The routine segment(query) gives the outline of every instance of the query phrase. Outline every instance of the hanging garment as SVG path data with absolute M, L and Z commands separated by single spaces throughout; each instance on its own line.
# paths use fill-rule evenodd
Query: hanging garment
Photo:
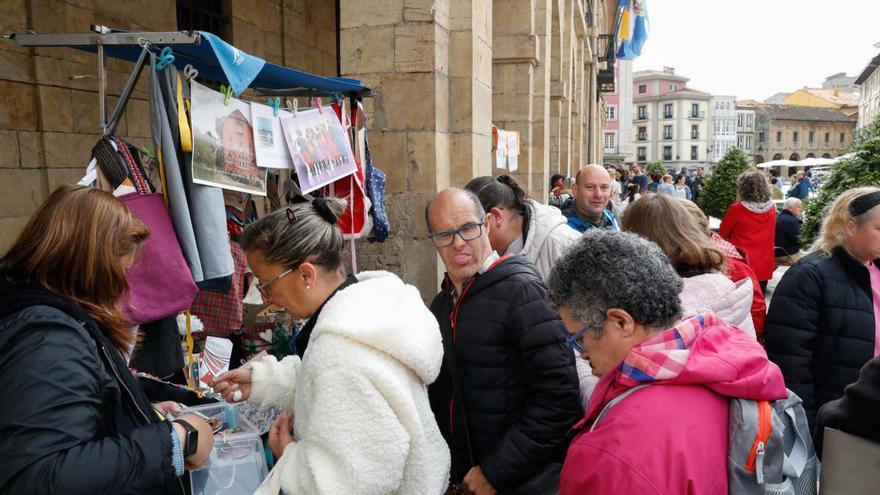
M 357 169 L 354 174 L 344 177 L 330 184 L 327 195 L 347 200 L 346 210 L 339 219 L 338 225 L 342 232 L 345 239 L 358 239 L 368 234 L 372 228 L 372 223 L 368 213 L 370 209 L 370 202 L 366 195 L 364 184 L 364 170 L 362 166 L 364 154 L 359 151 L 365 149 L 361 144 L 364 138 L 364 121 L 360 112 L 355 112 L 354 133 L 355 141 L 353 147 Z M 331 105 L 344 128 L 349 129 L 346 125 L 344 100 L 338 100 Z
M 241 329 L 242 325 L 245 278 L 247 267 L 245 256 L 241 246 L 236 242 L 230 240 L 228 244 L 235 264 L 235 271 L 231 279 L 231 290 L 226 294 L 205 290 L 199 291 L 194 300 L 191 307 L 191 313 L 199 317 L 204 325 L 204 336 L 225 337 Z
M 184 367 L 184 363 L 177 323 L 176 316 L 171 316 L 159 320 L 143 324 L 139 327 L 143 337 L 138 346 L 136 346 L 130 361 L 129 366 L 140 372 L 148 373 L 166 380 Z
M 384 202 L 385 201 L 386 177 L 384 173 L 374 166 L 368 144 L 366 129 L 364 135 L 364 158 L 366 185 L 367 194 L 372 206 L 369 211 L 373 224 L 373 228 L 368 238 L 372 242 L 384 242 L 388 237 L 390 233 L 390 226 Z
M 150 71 L 150 101 L 153 142 L 158 156 L 164 165 L 167 191 L 172 221 L 185 257 L 195 281 L 199 282 L 230 276 L 234 271 L 233 261 L 227 246 L 226 216 L 222 190 L 193 183 L 190 163 L 191 155 L 181 152 L 179 144 L 179 124 L 178 107 L 175 100 L 177 79 L 177 69 L 173 66 L 168 66 L 162 72 Z M 151 61 L 155 65 L 156 57 L 151 54 Z

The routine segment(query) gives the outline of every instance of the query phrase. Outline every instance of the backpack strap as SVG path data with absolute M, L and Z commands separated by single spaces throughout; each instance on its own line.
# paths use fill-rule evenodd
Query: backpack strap
M 606 404 L 593 423 L 589 431 L 593 431 L 600 421 L 601 421 L 611 408 L 633 393 L 639 390 L 649 386 L 649 384 L 643 384 L 638 386 L 631 388 L 626 391 L 613 399 Z

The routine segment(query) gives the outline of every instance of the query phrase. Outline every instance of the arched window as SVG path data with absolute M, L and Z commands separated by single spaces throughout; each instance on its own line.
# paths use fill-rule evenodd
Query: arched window
M 783 158 L 781 154 L 779 153 L 778 153 L 773 156 L 773 160 L 781 160 Z
M 793 161 L 799 161 L 800 159 L 799 155 L 796 153 L 792 153 L 789 159 Z
M 765 161 L 762 155 L 755 155 L 755 162 L 756 164 L 760 164 L 764 162 Z

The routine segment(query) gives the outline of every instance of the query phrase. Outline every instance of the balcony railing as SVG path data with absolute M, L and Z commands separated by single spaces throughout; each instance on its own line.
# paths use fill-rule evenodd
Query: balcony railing
M 636 117 L 635 116 L 634 121 L 645 121 L 650 119 L 648 111 L 643 113 L 638 113 Z
M 699 139 L 699 133 L 691 133 L 691 139 L 694 140 Z
M 641 133 L 637 135 L 637 140 L 640 141 L 647 141 L 647 134 L 645 133 Z
M 690 112 L 689 114 L 689 118 L 692 119 L 704 119 L 705 117 L 705 111 L 700 111 L 696 112 Z
M 664 112 L 663 118 L 666 119 L 671 119 L 673 118 L 673 114 L 672 113 L 668 113 Z

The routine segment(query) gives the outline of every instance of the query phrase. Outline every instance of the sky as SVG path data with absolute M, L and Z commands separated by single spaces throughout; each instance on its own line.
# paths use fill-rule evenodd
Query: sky
M 777 92 L 791 92 L 806 86 L 818 88 L 827 76 L 840 72 L 856 77 L 880 49 L 872 46 L 880 41 L 880 0 L 647 0 L 649 35 L 640 57 L 634 60 L 634 70 L 660 70 L 665 66 L 674 67 L 676 74 L 691 78 L 687 86 L 714 94 L 735 96 L 739 99 L 754 99 L 761 101 Z

